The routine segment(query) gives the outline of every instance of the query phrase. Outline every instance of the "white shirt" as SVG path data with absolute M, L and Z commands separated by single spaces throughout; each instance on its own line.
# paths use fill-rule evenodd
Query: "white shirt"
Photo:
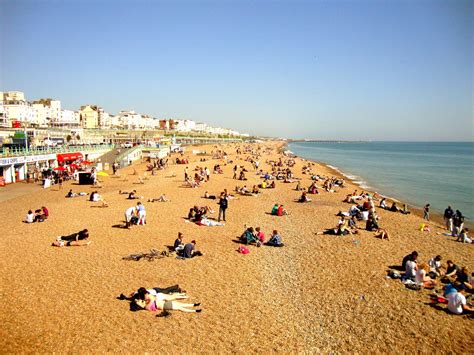
M 416 266 L 417 266 L 416 262 L 409 260 L 406 264 L 406 276 L 409 277 L 415 277 L 416 275 Z
M 451 293 L 447 296 L 448 304 L 448 310 L 455 314 L 462 314 L 463 309 L 461 305 L 466 305 L 466 300 L 465 296 L 458 292 L 454 292 L 456 293 Z
M 32 212 L 31 214 L 27 214 L 26 219 L 26 223 L 33 223 L 34 221 L 34 215 Z
M 125 211 L 125 215 L 130 216 L 132 216 L 135 210 L 135 207 L 131 207 L 129 208 Z
M 435 257 L 431 258 L 428 263 L 430 267 L 431 271 L 437 272 L 440 268 L 441 266 L 441 262 L 435 260 Z

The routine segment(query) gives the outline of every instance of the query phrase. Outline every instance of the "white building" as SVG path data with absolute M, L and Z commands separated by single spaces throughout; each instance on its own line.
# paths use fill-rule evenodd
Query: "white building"
M 49 122 L 50 117 L 49 112 L 50 112 L 49 107 L 41 103 L 33 103 L 32 106 L 34 110 L 35 114 L 33 119 L 32 124 L 38 127 L 46 127 L 49 125 L 50 121 Z
M 14 124 L 15 120 L 25 126 L 29 126 L 34 120 L 35 112 L 31 104 L 25 100 L 24 92 L 14 91 L 8 92 L 0 92 L 0 101 L 2 102 L 4 111 L 4 115 L 7 121 L 7 126 L 10 127 Z
M 66 126 L 67 127 L 79 127 L 80 123 L 80 117 L 79 113 L 72 110 L 61 110 L 61 114 L 60 119 L 56 122 L 58 126 L 62 127 Z
M 130 129 L 138 129 L 142 127 L 143 125 L 142 119 L 142 115 L 139 114 L 132 110 L 133 111 L 122 111 L 118 114 L 121 128 Z
M 191 120 L 174 120 L 174 129 L 181 132 L 187 132 L 194 131 L 196 126 L 196 122 Z
M 0 127 L 9 127 L 8 122 L 6 115 L 6 112 L 3 105 L 3 102 L 0 102 Z
M 195 129 L 193 129 L 197 132 L 206 132 L 207 124 L 205 123 L 200 122 L 195 124 Z

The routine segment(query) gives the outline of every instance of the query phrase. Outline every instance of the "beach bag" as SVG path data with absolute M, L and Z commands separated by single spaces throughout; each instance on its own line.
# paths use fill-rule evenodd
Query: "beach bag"
M 241 246 L 238 248 L 238 252 L 242 254 L 249 254 L 250 250 L 245 246 Z
M 139 218 L 136 216 L 132 216 L 130 222 L 130 223 L 135 225 L 138 224 Z

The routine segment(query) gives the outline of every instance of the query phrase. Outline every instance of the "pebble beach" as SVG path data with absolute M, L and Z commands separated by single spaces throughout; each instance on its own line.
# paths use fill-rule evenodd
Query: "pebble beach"
M 23 195 L 15 194 L 1 202 L 0 273 L 1 332 L 0 349 L 5 353 L 36 352 L 165 352 L 169 353 L 236 352 L 443 352 L 470 353 L 474 346 L 473 318 L 452 315 L 429 304 L 432 290 L 415 291 L 405 288 L 402 282 L 385 277 L 390 265 L 400 265 L 403 257 L 416 249 L 421 262 L 426 262 L 436 254 L 474 270 L 472 244 L 464 244 L 441 234 L 446 231 L 440 222 L 430 222 L 430 232 L 420 231 L 421 217 L 415 213 L 408 215 L 377 209 L 381 226 L 390 232 L 390 241 L 375 238 L 374 233 L 363 230 L 352 236 L 315 235 L 319 231 L 334 227 L 338 220 L 337 213 L 348 209 L 350 204 L 342 202 L 346 195 L 360 188 L 349 181 L 334 193 L 322 191 L 308 203 L 294 202 L 302 193 L 295 190 L 296 182 L 287 184 L 277 181 L 275 189 L 266 189 L 256 196 L 240 196 L 230 201 L 224 227 L 199 226 L 186 220 L 189 208 L 195 205 L 210 205 L 216 212 L 209 216 L 217 218 L 218 207 L 215 200 L 203 199 L 204 191 L 216 196 L 225 188 L 230 192 L 245 184 L 250 188 L 262 181 L 246 158 L 248 154 L 236 155 L 236 145 L 229 144 L 217 147 L 228 153 L 231 164 L 208 155 L 192 155 L 192 148 L 211 153 L 215 146 L 187 147 L 185 154 L 189 159 L 189 165 L 176 165 L 173 161 L 177 155 L 172 155 L 169 166 L 139 183 L 139 177 L 145 177 L 146 161 L 139 162 L 120 170 L 120 177 L 109 175 L 100 178 L 102 187 L 97 190 L 110 206 L 106 207 L 89 201 L 88 197 L 64 198 L 69 189 L 90 193 L 96 189 L 69 181 L 59 187 L 30 189 Z M 122 293 L 127 294 L 141 287 L 170 286 L 178 283 L 190 296 L 190 301 L 202 303 L 202 314 L 174 312 L 168 317 L 158 317 L 148 311 L 130 312 L 128 302 L 116 298 Z M 173 255 L 150 261 L 123 261 L 124 256 L 153 249 L 164 250 L 173 243 L 179 231 L 183 233 L 185 242 L 197 241 L 196 248 L 205 255 L 182 261 Z M 236 251 L 240 244 L 235 241 L 245 229 L 245 225 L 262 228 L 268 239 L 273 229 L 277 229 L 286 245 L 282 248 L 248 246 L 251 252 L 245 256 Z M 147 210 L 147 224 L 123 230 L 124 211 L 137 203 L 117 191 L 136 190 Z M 224 174 L 211 174 L 210 181 L 197 188 L 183 187 L 184 167 L 193 173 L 196 166 L 207 166 L 211 171 L 214 164 L 221 164 Z M 57 236 L 70 234 L 85 228 L 89 229 L 91 245 L 84 247 L 51 247 Z M 280 159 L 283 142 L 252 144 L 252 149 L 267 147 L 271 152 L 260 157 L 260 167 L 267 172 L 270 168 L 266 161 Z M 42 206 L 49 207 L 50 216 L 44 223 L 22 224 L 27 211 Z M 296 164 L 291 169 L 304 187 L 311 185 L 310 175 L 302 174 L 301 169 L 308 162 L 295 157 Z M 248 182 L 232 179 L 234 164 L 246 167 Z M 290 215 L 279 217 L 269 215 L 274 203 L 284 204 Z M 315 163 L 313 172 L 331 177 L 338 173 L 324 165 Z M 146 202 L 150 198 L 157 198 L 164 192 L 171 202 Z

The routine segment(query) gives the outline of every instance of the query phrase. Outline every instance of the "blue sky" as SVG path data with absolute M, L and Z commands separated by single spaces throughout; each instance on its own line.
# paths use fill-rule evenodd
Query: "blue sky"
M 19 90 L 25 92 L 29 100 L 47 97 L 61 99 L 64 108 L 75 109 L 86 103 L 98 104 L 113 114 L 125 108 L 160 117 L 188 118 L 259 135 L 322 139 L 433 140 L 473 140 L 472 5 L 471 1 L 298 1 L 104 1 L 0 0 L 0 50 L 1 54 L 0 91 Z

